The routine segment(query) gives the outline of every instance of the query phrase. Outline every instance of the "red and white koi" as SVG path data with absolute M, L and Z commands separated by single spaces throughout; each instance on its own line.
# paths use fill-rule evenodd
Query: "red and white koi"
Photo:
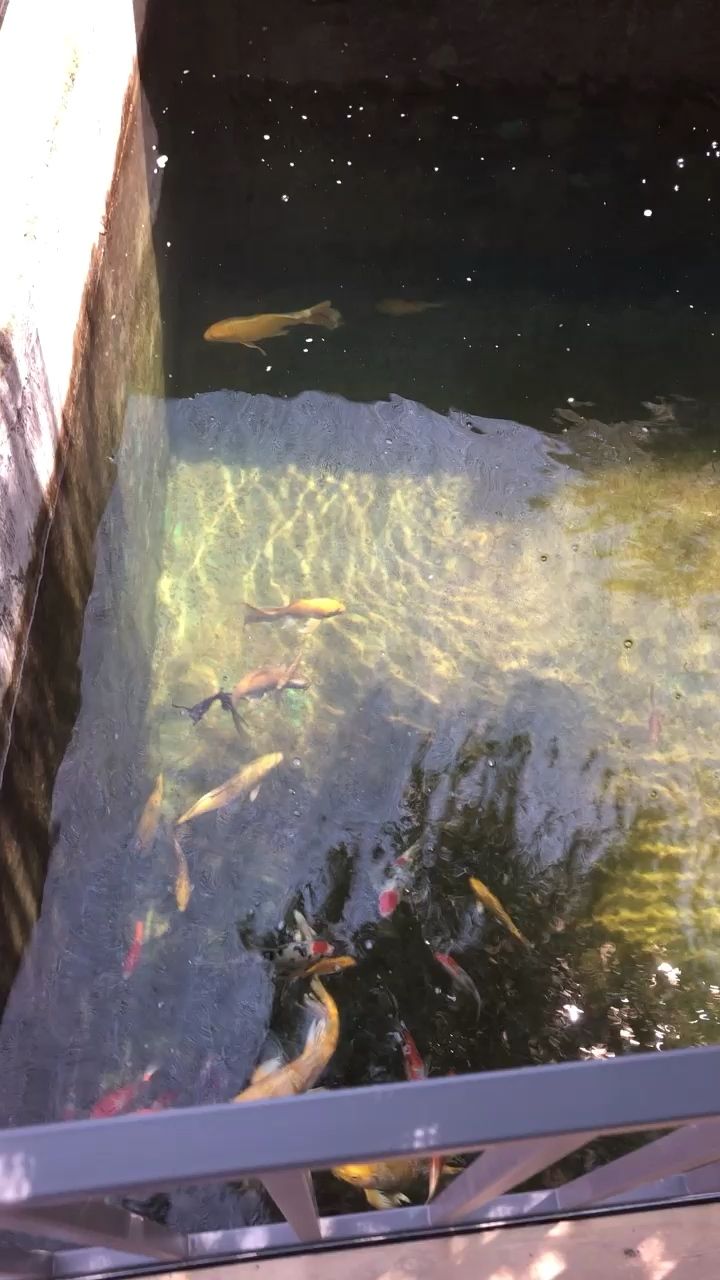
M 482 1001 L 476 985 L 470 976 L 448 953 L 434 952 L 434 958 L 447 972 L 455 986 L 475 1004 L 478 1017 L 482 1009 Z
M 420 847 L 420 841 L 417 841 L 395 860 L 390 866 L 388 879 L 378 898 L 378 908 L 381 918 L 388 918 L 393 915 L 403 897 L 408 891 L 411 885 L 415 859 Z
M 324 957 L 334 956 L 335 949 L 333 945 L 325 940 L 316 938 L 311 941 L 304 939 L 291 941 L 272 953 L 273 960 L 278 969 L 285 971 L 304 968 L 308 964 Z

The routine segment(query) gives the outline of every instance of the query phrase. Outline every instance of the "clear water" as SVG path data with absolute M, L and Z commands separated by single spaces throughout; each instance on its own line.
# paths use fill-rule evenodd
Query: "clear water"
M 178 1105 L 229 1098 L 246 1083 L 270 1030 L 292 1054 L 304 1029 L 295 989 L 280 982 L 264 951 L 289 937 L 297 907 L 358 966 L 327 981 L 342 1014 L 341 1042 L 322 1083 L 330 1087 L 402 1078 L 397 1016 L 406 1020 L 431 1075 L 699 1044 L 716 1039 L 720 1012 L 717 674 L 720 661 L 720 517 L 717 460 L 718 269 L 714 247 L 717 176 L 712 118 L 701 106 L 584 101 L 567 89 L 528 103 L 446 91 L 403 97 L 381 86 L 345 93 L 184 80 L 179 69 L 160 137 L 169 158 L 156 236 L 166 272 L 167 404 L 158 407 L 158 443 L 133 436 L 132 405 L 84 635 L 82 708 L 53 799 L 55 845 L 39 927 L 0 1032 L 10 1123 L 87 1113 L 102 1093 L 159 1066 L 142 1101 Z M 301 327 L 258 352 L 202 343 L 203 328 L 226 315 L 301 308 L 329 297 L 346 322 L 336 332 Z M 196 726 L 172 704 L 190 704 L 264 663 L 287 661 L 301 649 L 309 687 L 247 705 L 245 737 L 218 705 Z M 250 799 L 187 825 L 182 835 L 193 891 L 185 913 L 176 904 L 172 820 L 248 760 L 278 750 L 285 760 Z M 252 1192 L 178 1194 L 154 1212 L 206 1227 L 268 1214 Z M 340 597 L 348 612 L 317 627 L 243 625 L 243 600 L 267 605 L 316 594 Z M 423 837 L 411 891 L 388 921 L 377 904 L 393 858 Z M 164 774 L 163 824 L 152 850 L 138 855 L 132 835 L 157 773 Z M 491 914 L 477 914 L 467 877 L 481 877 L 533 945 L 525 950 Z M 481 992 L 480 1018 L 432 956 L 450 950 Z M 396 319 L 376 312 L 387 296 L 443 301 L 444 307 Z M 322 1207 L 362 1207 L 362 1195 L 323 1176 Z M 122 971 L 138 920 L 147 936 L 134 971 Z M 153 455 L 158 483 L 143 491 Z

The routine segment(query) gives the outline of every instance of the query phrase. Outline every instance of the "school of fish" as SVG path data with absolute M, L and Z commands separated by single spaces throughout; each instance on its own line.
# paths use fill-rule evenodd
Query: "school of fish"
M 263 1056 L 242 1088 L 230 1096 L 233 1102 L 243 1103 L 302 1094 L 316 1088 L 333 1059 L 341 1037 L 340 1009 L 324 982 L 359 968 L 356 956 L 336 953 L 334 941 L 320 936 L 299 910 L 294 911 L 294 936 L 265 953 L 285 992 L 306 992 L 300 1006 L 307 1021 L 302 1048 L 291 1057 L 273 1038 L 274 1053 Z M 283 765 L 282 752 L 269 752 L 243 763 L 238 770 L 198 797 L 176 817 L 167 813 L 168 771 L 158 774 L 139 817 L 132 841 L 136 853 L 145 855 L 167 843 L 172 857 L 172 886 L 178 913 L 188 912 L 193 890 L 191 874 L 194 824 L 231 805 L 256 802 L 262 784 Z M 410 1196 L 424 1195 L 429 1202 L 442 1182 L 459 1171 L 459 1166 L 440 1157 L 415 1157 L 337 1166 L 331 1171 L 339 1181 L 360 1189 L 371 1207 L 388 1210 L 410 1202 Z M 291 689 L 307 689 L 310 681 L 300 670 L 303 646 L 286 663 L 261 665 L 242 675 L 230 689 L 217 688 L 190 706 L 175 704 L 196 726 L 216 702 L 230 715 L 241 738 L 249 732 L 248 721 L 240 715 L 238 705 Z M 336 328 L 341 319 L 328 302 L 296 313 L 237 318 L 210 327 L 206 339 L 256 345 L 255 339 L 282 335 L 293 324 L 314 323 Z M 377 918 L 388 923 L 403 902 L 411 911 L 418 898 L 423 861 L 422 836 L 393 858 L 377 891 Z M 172 1104 L 175 1096 L 155 1086 L 158 1066 L 146 1067 L 138 1078 L 114 1084 L 91 1105 L 89 1115 L 107 1117 L 140 1110 L 156 1110 Z M 307 630 L 346 613 L 345 603 L 331 597 L 309 597 L 274 606 L 245 602 L 245 624 L 304 623 Z M 479 1019 L 483 1005 L 475 980 L 447 948 L 430 952 L 459 998 Z M 468 899 L 480 913 L 488 912 L 516 942 L 530 951 L 531 945 L 492 890 L 474 875 L 468 879 Z M 121 969 L 128 982 L 143 961 L 146 943 L 160 938 L 169 926 L 150 910 L 143 920 L 135 920 Z M 404 1078 L 409 1082 L 426 1079 L 426 1065 L 396 1005 L 396 1031 Z M 377 307 L 384 315 L 399 316 L 414 314 L 442 304 L 386 299 Z

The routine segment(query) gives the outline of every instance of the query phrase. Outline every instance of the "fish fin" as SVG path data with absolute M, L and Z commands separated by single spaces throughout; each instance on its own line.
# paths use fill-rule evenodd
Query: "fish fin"
M 238 736 L 242 737 L 246 736 L 248 726 L 245 719 L 233 704 L 231 697 L 227 695 L 228 700 L 227 704 L 223 702 L 225 709 L 229 711 L 232 717 L 235 730 Z
M 429 1203 L 435 1194 L 443 1167 L 443 1156 L 434 1156 L 431 1159 L 428 1171 L 428 1193 L 426 1203 Z
M 259 794 L 260 790 L 260 784 L 258 784 L 249 792 L 249 800 L 252 804 L 255 802 Z
M 250 1077 L 249 1082 L 250 1085 L 256 1084 L 275 1072 L 281 1069 L 284 1063 L 284 1056 L 278 1056 L 266 1059 L 255 1068 Z
M 302 658 L 302 648 L 296 656 L 286 668 L 283 679 L 277 683 L 277 691 L 279 692 L 286 688 L 289 682 L 295 674 L 298 668 Z
M 204 716 L 214 702 L 218 699 L 222 701 L 222 693 L 216 693 L 189 707 L 179 704 L 172 703 L 173 707 L 186 711 L 192 720 L 193 724 L 197 724 Z
M 293 914 L 297 927 L 303 939 L 310 942 L 316 940 L 317 934 L 310 925 L 303 913 L 296 909 Z
M 364 1189 L 364 1193 L 369 1204 L 374 1208 L 380 1210 L 385 1210 L 394 1208 L 398 1208 L 411 1203 L 409 1197 L 403 1193 L 388 1194 L 377 1190 L 369 1189 Z
M 252 605 L 248 602 L 243 602 L 245 610 L 245 624 L 272 619 L 277 616 L 277 612 L 274 608 L 268 609 Z
M 340 312 L 332 306 L 330 300 L 326 300 L 293 314 L 293 318 L 298 321 L 331 329 L 335 329 L 342 324 L 342 318 Z
M 248 349 L 253 349 L 258 351 L 262 354 L 267 358 L 267 353 L 262 347 L 255 343 L 244 342 L 239 344 Z M 281 336 L 281 334 L 278 334 L 274 336 Z

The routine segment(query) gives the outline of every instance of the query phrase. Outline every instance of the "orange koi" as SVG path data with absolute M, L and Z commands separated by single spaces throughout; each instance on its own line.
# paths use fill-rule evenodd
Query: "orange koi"
M 328 299 L 308 308 L 289 313 L 269 313 L 240 317 L 233 317 L 214 323 L 206 329 L 203 336 L 206 341 L 239 344 L 266 354 L 258 341 L 287 335 L 289 328 L 298 325 L 313 325 L 335 330 L 342 322 L 342 317 Z
M 347 607 L 339 600 L 332 598 L 310 598 L 292 601 L 286 605 L 271 607 L 259 607 L 245 602 L 246 615 L 245 620 L 245 625 L 262 622 L 273 622 L 284 618 L 301 619 L 326 619 L 345 612 Z
M 160 820 L 163 799 L 164 781 L 163 774 L 160 773 L 144 807 L 136 829 L 135 840 L 136 848 L 140 851 L 146 851 L 150 849 L 155 840 Z

